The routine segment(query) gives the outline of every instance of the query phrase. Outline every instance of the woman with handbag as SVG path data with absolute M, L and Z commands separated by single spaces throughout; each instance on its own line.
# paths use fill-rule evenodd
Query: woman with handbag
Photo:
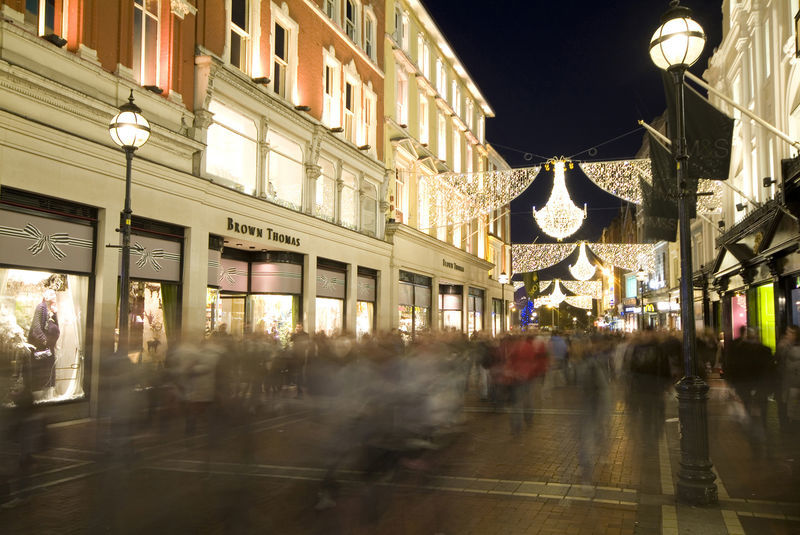
M 47 390 L 55 386 L 55 346 L 60 334 L 57 316 L 56 293 L 51 289 L 45 289 L 42 301 L 35 308 L 28 336 L 28 343 L 32 345 L 31 382 L 31 388 L 32 392 Z

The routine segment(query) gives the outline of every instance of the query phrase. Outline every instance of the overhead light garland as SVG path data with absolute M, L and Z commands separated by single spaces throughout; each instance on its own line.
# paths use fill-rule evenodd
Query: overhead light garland
M 586 252 L 586 246 L 585 242 L 580 244 L 580 251 L 578 259 L 575 265 L 570 265 L 569 270 L 575 279 L 581 281 L 585 281 L 593 277 L 596 271 L 596 267 L 589 261 Z
M 559 244 L 512 244 L 512 265 L 516 273 L 523 273 L 533 271 L 537 271 L 556 264 L 562 261 L 570 255 L 574 250 L 576 246 L 574 243 L 561 243 Z
M 471 173 L 443 173 L 436 175 L 418 175 L 419 180 L 424 180 L 428 183 L 427 194 L 428 207 L 431 207 L 430 222 L 431 227 L 439 227 L 451 224 L 463 224 L 507 205 L 529 187 L 540 171 L 540 166 L 530 168 L 510 169 Z
M 652 170 L 649 158 L 627 160 L 596 162 L 583 162 L 578 164 L 586 176 L 602 189 L 624 200 L 637 204 L 641 204 L 642 198 L 640 179 L 652 185 Z M 698 185 L 698 191 L 713 194 L 709 195 L 697 196 L 697 210 L 701 213 L 717 212 L 721 210 L 722 202 L 723 185 L 720 181 L 714 180 L 700 179 Z
M 546 169 L 553 164 L 554 172 L 554 183 L 549 200 L 543 209 L 538 211 L 533 206 L 533 214 L 536 221 L 542 231 L 560 241 L 576 232 L 581 226 L 587 215 L 585 204 L 583 210 L 574 204 L 566 187 L 565 176 L 566 160 L 560 159 L 551 162 L 546 165 Z M 574 165 L 570 162 L 570 167 Z
M 651 272 L 655 272 L 654 263 L 654 244 L 589 243 L 585 244 L 606 266 L 617 266 L 629 271 L 637 271 L 640 266 Z M 516 244 L 512 246 L 512 263 L 515 273 L 522 273 L 532 271 L 538 271 L 557 264 L 565 259 L 575 249 L 576 244 L 571 243 L 567 244 Z M 564 249 L 557 249 L 560 245 Z M 563 255 L 559 253 L 565 251 Z
M 561 282 L 567 290 L 577 295 L 582 295 L 594 298 L 602 298 L 602 281 L 598 280 L 578 281 L 574 281 L 562 280 Z
M 591 296 L 581 295 L 577 295 L 575 296 L 566 296 L 565 302 L 571 306 L 578 308 L 589 310 L 592 310 L 593 306 L 593 299 Z

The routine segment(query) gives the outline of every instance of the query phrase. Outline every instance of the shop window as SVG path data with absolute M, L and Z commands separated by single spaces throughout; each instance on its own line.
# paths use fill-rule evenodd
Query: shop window
M 401 271 L 398 285 L 399 301 L 398 311 L 399 315 L 399 330 L 405 340 L 409 340 L 417 334 L 430 328 L 431 286 L 431 282 L 429 278 L 423 276 Z
M 359 268 L 357 283 L 356 337 L 360 340 L 363 336 L 373 334 L 375 326 L 375 315 L 376 285 L 377 281 L 376 276 L 371 270 L 366 270 L 362 275 L 362 268 Z
M 230 63 L 244 72 L 249 73 L 251 41 L 250 22 L 250 6 L 249 0 L 231 0 L 230 35 Z
M 734 294 L 731 298 L 732 338 L 739 338 L 741 328 L 747 326 L 747 297 L 743 294 Z
M 467 335 L 472 336 L 474 332 L 483 330 L 483 291 L 478 289 L 470 288 L 468 299 L 468 314 Z
M 335 168 L 332 162 L 324 158 L 320 158 L 319 163 L 321 170 L 321 174 L 316 181 L 315 210 L 315 216 L 330 222 L 335 222 L 336 177 Z
M 365 183 L 362 188 L 363 193 L 361 197 L 361 228 L 363 232 L 371 236 L 375 236 L 377 231 L 377 188 L 373 185 L 369 183 Z
M 213 113 L 213 123 L 208 127 L 206 157 L 206 173 L 230 181 L 229 185 L 249 194 L 254 194 L 256 190 L 257 132 L 255 122 L 247 117 L 216 101 L 212 101 L 208 109 Z
M 463 323 L 462 319 L 463 311 L 463 299 L 461 286 L 452 286 L 440 285 L 439 302 L 439 328 L 446 331 L 453 330 L 463 332 Z
M 269 295 L 252 295 L 248 296 L 249 323 L 252 327 L 254 333 L 271 337 L 279 342 L 284 347 L 288 344 L 295 325 L 299 323 L 300 295 L 277 295 L 271 294 Z
M 302 201 L 304 169 L 303 162 L 303 151 L 298 143 L 270 129 L 267 138 L 270 149 L 267 156 L 267 177 L 268 181 L 267 196 L 272 201 L 295 210 L 300 210 Z
M 134 5 L 133 67 L 134 76 L 139 85 L 158 85 L 158 61 L 160 20 L 159 19 L 159 0 L 135 0 Z
M 492 334 L 496 337 L 500 335 L 505 329 L 503 324 L 505 316 L 504 311 L 503 300 L 499 299 L 493 298 L 493 320 L 492 324 L 493 326 L 493 330 Z
M 180 312 L 180 284 L 158 281 L 131 280 L 129 291 L 129 357 L 132 362 L 155 366 L 163 366 L 169 347 L 169 341 L 174 339 L 178 332 Z
M 36 403 L 62 401 L 83 398 L 83 382 L 86 371 L 84 358 L 89 289 L 89 277 L 49 271 L 0 268 L 0 352 L 4 361 L 2 367 L 9 374 L 4 378 L 14 385 L 29 384 Z M 3 403 L 13 402 L 13 392 L 1 392 Z
M 366 335 L 371 335 L 374 333 L 375 315 L 375 305 L 373 302 L 361 301 L 357 301 L 356 333 L 357 339 L 361 339 Z
M 327 336 L 333 336 L 343 332 L 344 304 L 344 300 L 338 299 L 316 297 L 316 333 L 324 332 Z
M 344 170 L 342 174 L 343 187 L 341 193 L 341 205 L 340 222 L 342 226 L 356 230 L 357 228 L 357 203 L 358 199 L 357 188 L 357 180 L 354 173 Z

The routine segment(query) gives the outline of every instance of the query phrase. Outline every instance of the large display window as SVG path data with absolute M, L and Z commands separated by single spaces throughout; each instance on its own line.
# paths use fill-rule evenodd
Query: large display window
M 732 339 L 740 338 L 740 327 L 747 327 L 747 297 L 743 294 L 734 294 L 731 298 Z
M 483 330 L 483 313 L 484 293 L 482 289 L 469 288 L 468 305 L 468 319 L 467 332 L 470 337 L 474 332 Z
M 89 293 L 89 277 L 48 271 L 0 268 L 0 358 L 4 359 L 3 368 L 10 372 L 11 390 L 2 394 L 9 396 L 20 393 L 25 383 L 29 384 L 35 402 L 54 402 L 81 398 L 85 395 L 83 387 L 86 321 Z
M 356 333 L 357 339 L 361 339 L 364 335 L 373 335 L 375 327 L 375 304 L 377 296 L 377 271 L 360 267 L 358 268 L 357 289 L 356 320 Z
M 493 328 L 493 336 L 498 336 L 505 330 L 503 325 L 505 316 L 503 308 L 503 301 L 499 299 L 493 298 L 492 302 L 493 304 L 493 320 L 492 324 Z
M 414 337 L 417 333 L 430 329 L 431 285 L 431 278 L 407 272 L 401 271 L 398 287 L 399 296 L 398 319 L 398 329 L 407 340 Z
M 224 329 L 229 333 L 239 338 L 245 333 L 245 325 L 246 295 L 238 295 L 222 294 L 220 297 L 219 322 L 215 330 L 221 330 L 225 324 Z
M 248 323 L 253 326 L 253 332 L 269 335 L 279 340 L 283 346 L 288 344 L 294 325 L 298 323 L 300 303 L 299 295 L 249 295 L 248 300 Z
M 316 311 L 316 322 L 314 332 L 323 332 L 330 336 L 341 333 L 344 327 L 344 310 L 346 291 L 346 266 L 335 261 L 319 259 L 316 277 L 316 301 L 315 305 Z
M 129 299 L 130 322 L 129 327 L 129 357 L 133 362 L 151 363 L 163 365 L 169 348 L 169 340 L 174 338 L 177 334 L 180 311 L 180 286 L 176 283 L 134 280 L 130 282 Z
M 463 287 L 454 285 L 439 285 L 439 328 L 445 331 L 452 330 L 463 331 L 463 323 L 462 319 L 463 313 Z
M 338 299 L 316 297 L 316 324 L 315 333 L 324 332 L 326 335 L 331 336 L 341 333 L 343 329 L 344 307 L 344 300 Z
M 0 404 L 8 406 L 31 396 L 36 404 L 73 400 L 84 398 L 85 377 L 89 376 L 88 354 L 91 343 L 86 340 L 87 325 L 91 320 L 91 299 L 95 250 L 95 225 L 98 210 L 90 207 L 7 187 L 0 189 L 0 322 Z

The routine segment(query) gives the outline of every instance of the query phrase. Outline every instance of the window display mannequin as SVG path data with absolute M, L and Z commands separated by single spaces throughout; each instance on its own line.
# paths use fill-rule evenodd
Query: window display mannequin
M 43 300 L 35 307 L 28 335 L 28 343 L 34 346 L 31 358 L 31 388 L 32 392 L 41 391 L 48 391 L 55 386 L 55 349 L 60 333 L 57 317 L 56 292 L 51 289 L 46 289 L 43 294 Z

